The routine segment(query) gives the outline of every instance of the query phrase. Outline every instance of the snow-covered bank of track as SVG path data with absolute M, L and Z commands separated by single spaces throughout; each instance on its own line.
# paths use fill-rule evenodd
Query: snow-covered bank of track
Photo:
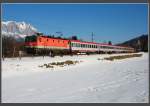
M 24 58 L 20 61 L 17 59 L 7 59 L 2 62 L 2 103 L 22 102 L 26 103 L 27 102 L 39 103 L 56 102 L 75 102 L 79 103 L 84 102 L 88 103 L 92 102 L 97 103 L 124 102 L 131 103 L 129 102 L 135 103 L 148 102 L 148 77 L 149 73 L 148 68 L 148 53 L 143 53 L 143 57 L 138 57 L 121 60 L 115 61 L 109 61 L 97 60 L 98 58 L 102 58 L 110 55 L 106 55 L 74 56 L 73 57 L 69 56 L 51 58 L 46 56 L 43 60 L 43 57 L 28 58 Z M 45 63 L 49 63 L 55 61 L 64 61 L 66 60 L 77 60 L 82 62 L 73 66 L 57 68 L 53 70 L 44 68 L 40 68 L 37 66 Z

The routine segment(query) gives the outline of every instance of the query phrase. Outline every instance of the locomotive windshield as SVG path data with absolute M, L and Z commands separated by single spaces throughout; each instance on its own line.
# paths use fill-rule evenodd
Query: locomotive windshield
M 35 42 L 37 40 L 37 36 L 35 35 L 31 35 L 33 36 L 26 36 L 25 41 L 26 42 Z

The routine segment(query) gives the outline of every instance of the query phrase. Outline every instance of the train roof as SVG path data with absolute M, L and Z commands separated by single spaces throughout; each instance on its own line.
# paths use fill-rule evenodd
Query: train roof
M 126 48 L 130 48 L 132 47 L 121 46 L 111 45 L 104 43 L 102 43 L 90 42 L 77 40 L 71 40 L 72 42 L 76 42 L 89 44 L 94 44 L 106 46 L 117 47 Z

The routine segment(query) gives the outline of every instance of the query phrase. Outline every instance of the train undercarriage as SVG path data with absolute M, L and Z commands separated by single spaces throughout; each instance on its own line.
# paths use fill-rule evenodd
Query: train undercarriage
M 87 54 L 85 55 L 96 54 L 107 54 L 122 53 L 127 53 L 129 52 L 122 51 L 116 52 L 118 51 L 82 51 L 78 50 L 64 49 L 52 49 L 38 48 L 24 48 L 26 49 L 26 53 L 32 55 L 38 56 L 43 55 L 47 56 L 51 55 L 55 56 L 56 55 L 64 56 L 62 55 L 82 55 Z

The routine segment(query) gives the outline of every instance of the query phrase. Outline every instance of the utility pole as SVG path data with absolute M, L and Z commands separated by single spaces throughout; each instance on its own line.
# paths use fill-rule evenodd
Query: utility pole
M 94 39 L 94 35 L 92 31 L 92 43 Z
M 138 45 L 138 51 L 142 50 L 141 49 L 141 43 L 139 39 L 137 43 Z

